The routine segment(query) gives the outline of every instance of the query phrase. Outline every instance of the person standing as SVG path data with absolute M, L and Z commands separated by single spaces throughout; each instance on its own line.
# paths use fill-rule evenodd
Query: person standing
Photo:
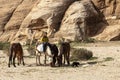
M 47 32 L 43 32 L 43 33 L 39 41 L 42 45 L 43 43 L 43 52 L 45 53 L 46 52 L 46 48 L 49 41 L 48 37 L 47 36 Z

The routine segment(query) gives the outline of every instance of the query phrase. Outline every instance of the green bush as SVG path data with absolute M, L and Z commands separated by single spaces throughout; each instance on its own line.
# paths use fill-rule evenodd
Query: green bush
M 91 58 L 93 55 L 92 51 L 86 50 L 88 49 L 81 48 L 80 49 L 76 49 L 72 50 L 71 55 L 71 56 L 70 60 L 73 61 L 83 60 L 87 60 Z
M 86 38 L 84 42 L 87 43 L 93 43 L 97 41 L 93 38 Z
M 10 46 L 10 43 L 8 42 L 0 42 L 0 50 L 8 50 Z
M 111 61 L 115 59 L 111 57 L 106 57 L 105 59 L 104 57 L 104 61 Z
M 8 54 L 9 52 L 10 43 L 8 42 L 0 42 L 0 50 L 3 50 L 5 54 L 10 55 Z

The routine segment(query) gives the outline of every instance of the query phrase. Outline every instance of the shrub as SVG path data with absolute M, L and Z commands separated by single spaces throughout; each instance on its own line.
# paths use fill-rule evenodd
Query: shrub
M 35 48 L 36 44 L 34 42 L 33 44 L 29 45 L 31 44 L 27 44 L 23 46 L 26 47 L 28 52 L 31 54 L 29 55 L 35 55 Z
M 74 61 L 81 60 L 86 60 L 90 59 L 93 55 L 92 51 L 86 50 L 88 49 L 81 48 L 79 49 L 74 49 L 71 54 L 72 54 L 70 60 Z
M 0 50 L 3 50 L 5 54 L 6 53 L 8 55 L 10 44 L 9 42 L 0 42 Z
M 10 45 L 10 43 L 8 42 L 0 42 L 0 50 L 8 50 Z
M 105 59 L 104 57 L 104 61 L 111 61 L 115 59 L 111 57 L 106 57 Z
M 93 38 L 86 38 L 84 42 L 87 43 L 93 43 L 97 41 Z

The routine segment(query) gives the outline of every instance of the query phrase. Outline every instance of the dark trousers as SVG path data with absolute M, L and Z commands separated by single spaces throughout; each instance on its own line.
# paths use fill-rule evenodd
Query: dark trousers
M 47 44 L 47 42 L 44 42 L 43 45 L 43 52 L 46 52 Z

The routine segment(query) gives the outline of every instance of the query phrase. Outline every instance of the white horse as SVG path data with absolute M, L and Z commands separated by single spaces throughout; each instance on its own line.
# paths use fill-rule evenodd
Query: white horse
M 44 63 L 46 66 L 46 61 L 47 55 L 49 60 L 50 66 L 55 66 L 56 61 L 57 59 L 58 53 L 58 49 L 56 45 L 54 44 L 50 44 L 48 43 L 46 48 L 46 52 L 44 54 L 43 50 L 40 50 L 40 48 L 41 46 L 43 49 L 42 45 L 37 46 L 36 49 L 36 65 L 42 65 L 41 64 L 40 58 L 42 54 L 45 56 L 44 60 L 45 58 Z M 39 64 L 38 63 L 39 60 Z M 39 47 L 39 46 L 40 46 L 40 47 Z

